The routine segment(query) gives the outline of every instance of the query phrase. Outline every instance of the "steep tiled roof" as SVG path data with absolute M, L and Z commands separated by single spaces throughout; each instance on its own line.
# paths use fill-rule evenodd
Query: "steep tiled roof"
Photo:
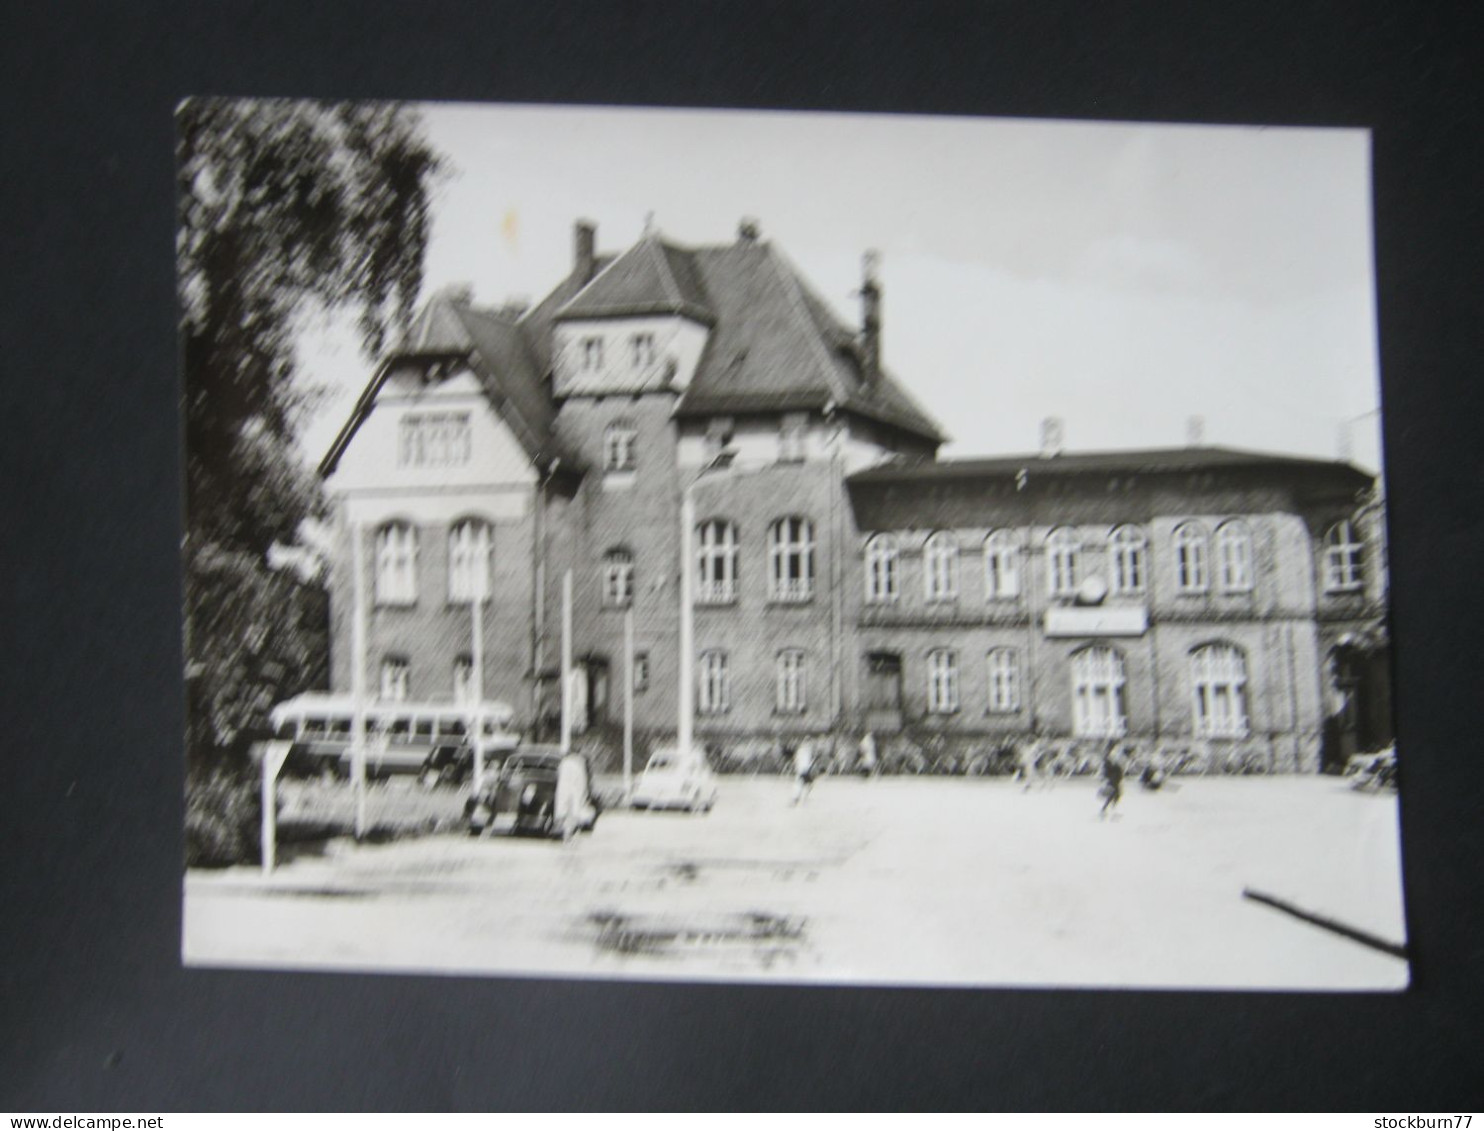
M 497 311 L 457 306 L 453 309 L 466 331 L 471 348 L 470 363 L 492 404 L 516 434 L 533 462 L 542 464 L 558 456 L 569 462 L 574 456 L 562 449 L 555 431 L 555 408 L 528 337 L 514 319 Z
M 747 239 L 730 245 L 685 249 L 649 233 L 621 255 L 597 257 L 590 278 L 573 272 L 534 307 L 517 317 L 506 311 L 474 307 L 458 293 L 442 292 L 426 303 L 405 340 L 378 372 L 320 468 L 327 475 L 372 405 L 381 383 L 397 360 L 452 357 L 467 360 L 494 405 L 507 420 L 533 462 L 560 456 L 568 469 L 582 466 L 573 453 L 563 451 L 556 425 L 557 408 L 546 379 L 551 369 L 552 328 L 560 319 L 677 314 L 710 327 L 710 335 L 694 376 L 675 411 L 682 416 L 836 408 L 897 428 L 935 444 L 946 439 L 934 421 L 886 371 L 865 380 L 855 333 L 841 322 L 784 257 L 765 242 Z
M 1036 477 L 1093 474 L 1173 473 L 1220 469 L 1279 469 L 1354 476 L 1359 484 L 1369 483 L 1371 478 L 1358 468 L 1336 461 L 1226 448 L 1204 446 L 1166 449 L 1136 449 L 1066 453 L 1046 457 L 1036 454 L 934 461 L 893 460 L 850 476 L 850 482 L 864 484 L 985 479 L 1021 474 Z
M 940 443 L 945 438 L 935 423 L 886 371 L 870 382 L 864 379 L 853 334 L 805 284 L 788 261 L 767 243 L 741 242 L 728 246 L 699 248 L 689 253 L 716 316 L 712 337 L 677 411 L 682 416 L 791 407 L 820 409 L 830 404 Z
M 647 235 L 603 269 L 567 303 L 557 311 L 555 318 L 593 318 L 655 314 L 679 314 L 707 324 L 716 320 L 689 252 L 667 245 L 655 235 Z
M 555 428 L 556 408 L 549 395 L 533 342 L 515 317 L 505 312 L 473 307 L 466 301 L 443 292 L 433 297 L 415 320 L 404 342 L 390 355 L 360 399 L 352 415 L 321 464 L 320 475 L 330 475 L 357 428 L 373 408 L 378 390 L 400 361 L 459 359 L 465 361 L 483 388 L 492 406 L 499 412 L 534 464 L 545 467 L 558 457 L 569 470 L 579 469 L 580 461 L 561 444 Z
M 1073 453 L 1044 458 L 1036 454 L 985 459 L 892 461 L 855 473 L 846 480 L 852 509 L 863 530 L 985 527 L 1024 522 L 1028 513 L 1055 514 L 1060 522 L 1142 521 L 1153 515 L 1160 499 L 1179 498 L 1196 507 L 1207 488 L 1221 509 L 1229 509 L 1233 486 L 1276 489 L 1292 508 L 1327 507 L 1351 498 L 1372 484 L 1371 477 L 1359 469 L 1341 462 L 1220 448 L 1179 448 Z

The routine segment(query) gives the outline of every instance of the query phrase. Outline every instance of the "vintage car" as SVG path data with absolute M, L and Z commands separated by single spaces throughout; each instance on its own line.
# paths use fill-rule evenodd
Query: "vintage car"
M 498 831 L 567 837 L 579 832 L 591 832 L 600 812 L 593 796 L 590 769 L 584 756 L 564 753 L 556 746 L 525 745 L 510 754 L 497 774 L 467 800 L 465 808 L 469 834 L 475 836 Z
M 701 749 L 693 747 L 687 755 L 674 747 L 663 747 L 653 753 L 631 796 L 631 807 L 638 809 L 662 809 L 671 808 L 707 812 L 713 807 L 717 794 L 716 779 Z

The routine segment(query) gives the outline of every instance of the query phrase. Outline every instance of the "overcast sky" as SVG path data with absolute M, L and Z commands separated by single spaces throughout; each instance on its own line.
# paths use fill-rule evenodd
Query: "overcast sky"
M 574 219 L 596 221 L 600 251 L 620 250 L 639 238 L 648 216 L 668 239 L 683 246 L 731 242 L 740 217 L 749 216 L 850 324 L 857 320 L 861 254 L 880 252 L 885 363 L 952 435 L 946 456 L 1034 451 L 1042 417 L 1060 416 L 1068 450 L 1183 445 L 1188 417 L 1202 416 L 1207 443 L 1335 458 L 1347 423 L 1355 462 L 1377 467 L 1378 389 L 1373 299 L 1369 137 L 1365 131 L 1144 125 L 783 113 L 693 112 L 441 105 L 423 108 L 430 141 L 449 160 L 450 174 L 437 189 L 426 287 L 469 282 L 481 303 L 542 296 L 569 270 Z M 315 459 L 322 454 L 370 372 L 349 341 L 332 332 L 307 342 L 304 360 L 313 377 L 340 390 L 305 439 Z

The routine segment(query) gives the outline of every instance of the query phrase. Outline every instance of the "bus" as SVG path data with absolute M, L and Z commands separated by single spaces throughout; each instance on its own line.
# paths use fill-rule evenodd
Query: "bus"
M 441 783 L 462 784 L 473 772 L 476 719 L 482 724 L 482 748 L 488 765 L 501 759 L 517 746 L 519 736 L 513 730 L 514 711 L 504 702 L 467 703 L 390 701 L 367 699 L 364 705 L 366 733 L 366 777 L 380 780 L 395 775 L 418 775 L 426 786 Z M 269 714 L 275 738 L 293 743 L 283 770 L 291 776 L 349 778 L 353 771 L 352 740 L 356 708 L 351 696 L 308 692 L 276 705 Z

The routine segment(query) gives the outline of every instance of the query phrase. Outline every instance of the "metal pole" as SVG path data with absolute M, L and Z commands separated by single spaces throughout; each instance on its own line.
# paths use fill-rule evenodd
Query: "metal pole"
M 265 876 L 271 874 L 275 865 L 276 853 L 276 767 L 270 764 L 270 756 L 265 746 L 262 754 L 261 807 L 261 837 L 262 871 Z
M 624 682 L 624 724 L 623 747 L 624 765 L 623 776 L 625 796 L 631 794 L 633 786 L 633 719 L 634 697 L 634 634 L 633 611 L 631 606 L 625 611 L 624 624 Z
M 571 685 L 572 663 L 572 571 L 568 569 L 564 572 L 562 585 L 561 658 L 561 723 L 560 746 L 563 753 L 570 752 L 572 727 L 572 689 Z
M 365 591 L 364 533 L 360 522 L 352 522 L 351 529 L 353 548 L 353 584 L 352 699 L 353 703 L 352 742 L 353 783 L 356 804 L 354 833 L 357 841 L 364 837 L 367 827 L 366 771 L 366 655 L 368 630 Z
M 261 777 L 261 866 L 264 877 L 271 875 L 276 863 L 276 781 L 292 746 L 291 742 L 265 742 L 259 746 Z
M 687 756 L 693 744 L 695 656 L 694 651 L 693 563 L 692 532 L 694 518 L 693 480 L 682 493 L 680 557 L 680 632 L 678 698 L 678 728 L 677 743 L 682 757 Z
M 484 783 L 483 715 L 484 697 L 483 637 L 483 609 L 485 597 L 485 579 L 482 572 L 477 571 L 474 599 L 471 603 L 472 639 L 471 659 L 472 663 L 472 682 L 475 699 L 473 715 L 474 736 L 473 741 L 473 788 L 476 794 L 482 791 Z

